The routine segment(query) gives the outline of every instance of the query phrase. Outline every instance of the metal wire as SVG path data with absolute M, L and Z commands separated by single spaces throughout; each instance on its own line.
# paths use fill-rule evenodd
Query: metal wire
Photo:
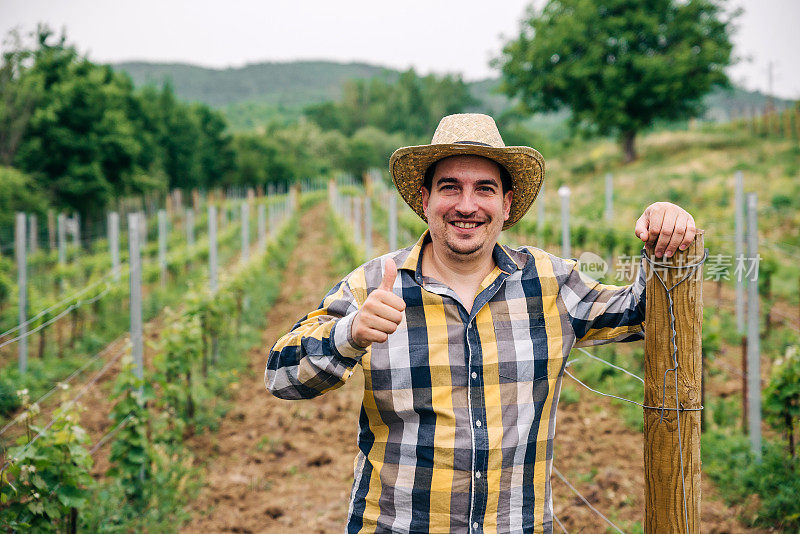
M 104 290 L 94 297 L 88 300 L 79 300 L 65 309 L 60 313 L 49 320 L 39 325 L 35 328 L 23 334 L 8 340 L 0 344 L 0 349 L 21 339 L 23 339 L 39 331 L 60 319 L 70 312 L 81 307 L 85 304 L 92 304 L 104 296 L 110 291 L 111 287 L 107 282 Z
M 121 429 L 126 425 L 133 416 L 133 413 L 129 414 L 121 421 L 111 430 L 102 436 L 95 445 L 91 448 L 89 452 L 92 456 L 112 437 Z
M 561 529 L 565 534 L 569 534 L 563 524 L 553 512 L 553 516 L 554 520 L 556 523 Z
M 697 408 L 685 408 L 681 407 L 677 408 L 673 408 L 658 406 L 648 406 L 633 400 L 598 391 L 590 387 L 570 373 L 568 370 L 563 371 L 574 380 L 588 390 L 599 395 L 627 402 L 641 407 L 645 409 L 650 409 L 662 411 L 699 411 L 703 409 L 703 405 Z
M 644 384 L 644 379 L 633 373 L 623 368 L 609 362 L 601 358 L 590 353 L 586 350 L 577 346 L 576 349 L 580 351 L 586 355 L 586 356 L 627 374 L 632 377 L 635 378 Z
M 601 518 L 609 525 L 621 534 L 625 533 L 615 524 L 592 505 L 561 473 L 554 465 L 552 468 L 555 473 L 593 512 Z
M 58 308 L 98 285 L 104 282 L 108 278 L 114 274 L 111 271 L 94 282 L 77 291 L 68 297 L 66 297 L 58 302 L 43 310 L 42 310 L 32 317 L 28 318 L 25 322 L 19 324 L 0 334 L 0 338 L 4 337 L 20 329 L 24 325 L 28 325 L 43 315 L 53 310 Z
M 66 378 L 58 383 L 33 403 L 35 404 L 39 404 L 48 398 L 62 385 L 68 384 L 72 379 L 79 375 L 94 362 L 110 350 L 116 342 L 115 340 L 93 356 L 85 363 L 80 367 L 74 371 Z M 0 437 L 12 426 L 17 422 L 22 414 L 20 414 L 0 429 Z

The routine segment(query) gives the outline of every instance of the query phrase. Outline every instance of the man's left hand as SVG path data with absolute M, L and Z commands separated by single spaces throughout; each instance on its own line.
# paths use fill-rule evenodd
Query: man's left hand
M 693 240 L 697 231 L 694 220 L 688 212 L 677 205 L 667 202 L 657 202 L 647 207 L 635 224 L 635 234 L 649 247 L 654 247 L 656 257 L 671 257 L 678 249 L 685 250 Z

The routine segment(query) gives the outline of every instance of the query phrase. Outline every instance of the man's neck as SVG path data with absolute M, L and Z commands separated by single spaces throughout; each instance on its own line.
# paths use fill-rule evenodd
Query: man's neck
M 455 291 L 459 296 L 466 309 L 470 310 L 480 284 L 496 265 L 493 256 L 494 244 L 486 250 L 482 250 L 475 254 L 462 257 L 446 250 L 442 250 L 434 242 L 428 242 L 422 249 L 422 274 L 440 281 Z

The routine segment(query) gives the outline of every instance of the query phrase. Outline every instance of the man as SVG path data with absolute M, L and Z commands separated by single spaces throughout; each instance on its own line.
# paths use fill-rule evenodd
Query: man
M 642 274 L 631 287 L 602 285 L 581 274 L 575 261 L 560 259 L 532 246 L 515 249 L 497 245 L 499 233 L 521 219 L 538 193 L 544 173 L 543 157 L 531 147 L 505 147 L 491 116 L 464 114 L 442 118 L 430 145 L 400 148 L 389 161 L 393 180 L 406 202 L 428 223 L 428 230 L 414 246 L 366 262 L 334 287 L 318 309 L 299 321 L 270 351 L 265 377 L 268 389 L 279 398 L 310 398 L 342 385 L 359 363 L 364 370 L 365 383 L 347 531 L 396 533 L 495 532 L 508 533 L 552 532 L 551 467 L 556 408 L 564 369 L 571 347 L 642 338 L 645 281 Z M 671 204 L 658 203 L 648 207 L 636 224 L 636 235 L 655 247 L 658 256 L 686 248 L 696 233 L 691 215 Z

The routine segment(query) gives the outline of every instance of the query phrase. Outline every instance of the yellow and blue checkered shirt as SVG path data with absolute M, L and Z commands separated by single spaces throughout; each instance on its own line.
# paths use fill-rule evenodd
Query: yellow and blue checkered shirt
M 429 238 L 427 231 L 414 246 L 374 259 L 356 269 L 330 291 L 318 308 L 299 321 L 270 351 L 265 376 L 266 388 L 281 399 L 310 398 L 343 385 L 359 362 L 364 370 L 365 385 L 359 423 L 358 448 L 347 525 L 348 533 L 431 533 L 472 532 L 513 533 L 552 532 L 552 500 L 550 482 L 557 406 L 563 373 L 571 347 L 643 338 L 645 282 L 642 269 L 633 286 L 603 285 L 582 274 L 574 260 L 564 260 L 533 247 L 514 249 L 496 244 L 493 253 L 495 267 L 482 283 L 469 313 L 453 290 L 421 273 L 421 250 Z M 370 292 L 381 284 L 385 258 L 392 258 L 399 267 L 393 289 L 407 304 L 401 324 L 385 343 L 375 343 L 365 350 L 355 345 L 350 336 L 351 320 Z

